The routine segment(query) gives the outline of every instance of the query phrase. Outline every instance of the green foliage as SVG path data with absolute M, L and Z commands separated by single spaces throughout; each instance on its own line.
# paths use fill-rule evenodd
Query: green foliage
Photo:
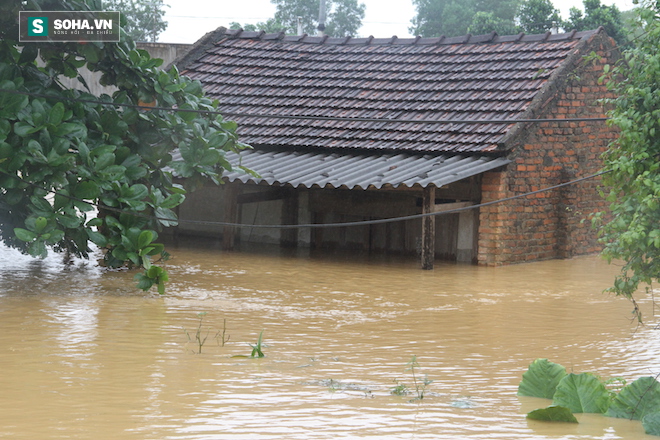
M 103 0 L 104 10 L 111 11 L 120 11 L 122 18 L 122 29 L 135 41 L 149 41 L 153 42 L 157 41 L 158 35 L 167 28 L 167 23 L 163 18 L 165 13 L 164 8 L 170 6 L 163 3 L 163 0 Z
M 614 39 L 620 44 L 624 44 L 626 40 L 625 28 L 620 10 L 614 5 L 610 6 L 602 5 L 600 0 L 583 0 L 584 12 L 575 7 L 570 8 L 569 19 L 564 22 L 562 26 L 567 30 L 572 30 L 574 29 L 579 31 L 596 29 L 601 26 L 603 26 L 608 35 Z
M 425 373 L 424 378 L 419 378 L 417 373 L 420 368 L 420 366 L 417 360 L 416 356 L 413 356 L 407 365 L 406 371 L 410 371 L 412 376 L 415 390 L 415 398 L 412 400 L 423 400 L 426 389 L 433 381 L 433 380 L 428 379 L 428 377 Z
M 467 31 L 471 34 L 476 35 L 486 34 L 494 31 L 501 35 L 506 35 L 515 34 L 518 30 L 518 28 L 512 20 L 507 20 L 497 17 L 491 12 L 486 12 L 480 11 L 475 14 Z
M 604 247 L 603 255 L 609 260 L 622 260 L 624 264 L 609 291 L 629 299 L 633 302 L 635 316 L 641 323 L 642 317 L 634 296 L 640 284 L 650 284 L 660 276 L 660 165 L 658 159 L 660 155 L 660 44 L 660 5 L 655 2 L 647 2 L 646 7 L 637 8 L 639 16 L 637 24 L 644 32 L 635 42 L 635 46 L 625 51 L 622 60 L 613 68 L 605 70 L 604 80 L 608 80 L 608 86 L 618 98 L 609 101 L 614 108 L 610 113 L 611 123 L 620 129 L 620 135 L 604 155 L 604 169 L 610 172 L 604 176 L 603 181 L 607 188 L 605 195 L 610 203 L 610 212 L 594 217 L 594 225 L 599 229 Z
M 649 414 L 657 413 L 660 409 L 660 385 L 654 377 L 641 377 L 623 388 L 613 400 L 606 414 L 611 417 L 626 418 L 633 420 L 640 420 Z
M 250 357 L 253 358 L 261 358 L 265 357 L 265 354 L 264 354 L 262 349 L 265 345 L 262 344 L 263 334 L 263 330 L 259 335 L 257 343 L 253 345 L 249 344 L 252 348 L 252 351 Z
M 660 436 L 660 412 L 656 412 L 645 415 L 642 419 L 642 424 L 645 430 L 645 433 L 651 435 Z
M 561 18 L 559 12 L 550 0 L 524 0 L 518 12 L 518 17 L 521 31 L 530 34 L 535 34 L 544 33 L 551 30 L 554 26 L 559 26 L 561 22 Z
M 362 3 L 358 4 L 357 0 L 346 0 L 340 1 L 334 0 L 334 7 L 329 16 L 329 20 L 324 31 L 327 35 L 335 37 L 352 36 L 356 36 L 358 31 L 362 25 L 362 20 L 365 15 L 366 6 Z
M 242 29 L 248 32 L 263 31 L 268 33 L 272 33 L 287 32 L 287 27 L 283 24 L 275 20 L 275 18 L 270 18 L 265 22 L 261 22 L 254 24 L 246 24 L 242 25 L 238 22 L 234 22 L 230 23 L 229 28 L 232 29 Z M 290 32 L 297 33 L 294 31 L 288 31 Z
M 575 374 L 571 373 L 563 377 L 555 387 L 552 406 L 530 412 L 527 417 L 534 420 L 577 422 L 572 413 L 600 413 L 610 417 L 627 418 L 634 420 L 641 420 L 647 434 L 660 435 L 660 384 L 654 377 L 643 377 L 626 386 L 624 380 L 616 378 L 603 382 L 596 376 L 589 373 Z M 538 359 L 530 365 L 529 370 L 524 375 L 517 394 L 541 398 L 556 382 L 558 367 L 564 370 L 561 366 L 549 362 L 545 359 Z M 618 393 L 607 389 L 607 384 L 620 383 L 625 385 Z M 542 385 L 543 380 L 547 381 L 547 386 Z
M 527 371 L 523 373 L 522 380 L 519 386 L 517 395 L 552 399 L 559 383 L 567 374 L 565 368 L 558 364 L 551 362 L 547 359 L 537 359 L 530 364 Z
M 519 32 L 532 33 L 544 33 L 556 27 L 562 27 L 568 30 L 590 30 L 603 26 L 608 34 L 621 44 L 627 41 L 623 18 L 617 7 L 601 5 L 599 0 L 584 0 L 585 12 L 572 7 L 570 18 L 564 22 L 551 0 L 509 0 L 505 1 L 489 0 L 412 0 L 417 12 L 409 29 L 411 33 L 427 37 L 442 36 L 456 36 L 468 34 L 486 34 L 494 31 L 501 35 L 515 34 Z
M 413 3 L 416 8 L 417 12 L 416 16 L 411 20 L 412 26 L 408 29 L 413 35 L 417 35 L 425 37 L 448 36 L 455 36 L 467 34 L 467 29 L 472 19 L 476 12 L 472 1 L 460 2 L 453 0 L 413 0 Z
M 519 0 L 412 0 L 418 14 L 411 20 L 412 26 L 408 29 L 413 34 L 427 37 L 442 36 L 455 36 L 464 35 L 470 32 L 482 34 L 496 31 L 504 33 L 515 33 L 516 27 L 514 22 L 520 1 Z
M 553 405 L 567 407 L 574 413 L 604 413 L 608 408 L 610 401 L 610 396 L 603 382 L 597 377 L 590 373 L 586 373 L 576 374 L 572 373 L 565 376 L 559 383 L 553 397 Z
M 434 381 L 427 378 L 429 377 L 425 374 L 423 378 L 419 377 L 419 372 L 420 366 L 415 355 L 411 359 L 406 365 L 405 372 L 410 372 L 413 382 L 414 393 L 415 397 L 409 401 L 411 402 L 424 400 L 424 398 L 427 387 Z M 390 389 L 390 394 L 402 396 L 410 394 L 412 391 L 407 385 L 398 381 L 395 381 L 395 386 Z
M 395 386 L 393 386 L 390 390 L 390 394 L 400 396 L 405 396 L 409 394 L 409 390 L 406 384 L 398 381 L 395 381 Z
M 121 43 L 18 43 L 18 10 L 47 6 L 49 10 L 101 10 L 100 1 L 65 0 L 36 1 L 1 4 L 0 25 L 0 89 L 42 95 L 38 96 L 0 92 L 0 225 L 0 241 L 33 256 L 45 257 L 48 248 L 87 258 L 92 242 L 104 250 L 104 264 L 110 267 L 142 267 L 145 272 L 137 276 L 139 287 L 146 290 L 155 285 L 163 293 L 168 274 L 150 260 L 167 257 L 163 245 L 155 243 L 160 229 L 178 223 L 174 209 L 184 200 L 186 190 L 173 182 L 169 169 L 175 169 L 186 178 L 187 190 L 194 189 L 208 180 L 219 183 L 223 169 L 231 167 L 224 158 L 225 151 L 237 151 L 246 146 L 238 142 L 235 122 L 201 114 L 159 110 L 151 106 L 212 111 L 218 106 L 204 95 L 200 83 L 179 75 L 175 67 L 165 72 L 158 69 L 162 61 L 137 48 L 129 37 L 123 36 Z M 84 66 L 101 74 L 101 84 L 118 88 L 112 95 L 94 96 L 84 91 L 64 88 L 56 79 L 61 75 L 82 80 L 77 71 Z M 181 150 L 181 160 L 173 160 L 172 152 Z M 142 105 L 146 103 L 151 107 L 137 108 L 122 105 Z
M 527 414 L 527 419 L 552 422 L 556 422 L 579 423 L 569 408 L 558 406 L 550 406 L 550 407 L 534 410 Z
M 297 34 L 298 17 L 302 17 L 303 32 L 313 36 L 317 34 L 320 0 L 270 0 L 276 7 L 276 12 L 274 18 L 264 23 L 257 24 L 257 29 L 261 26 L 270 27 L 269 32 L 274 27 L 282 30 L 290 34 Z M 366 8 L 364 4 L 354 0 L 325 0 L 326 10 L 325 34 L 335 37 L 355 36 L 362 24 Z

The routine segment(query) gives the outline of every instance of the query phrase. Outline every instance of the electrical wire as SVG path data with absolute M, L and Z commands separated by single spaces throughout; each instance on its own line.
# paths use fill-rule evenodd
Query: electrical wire
M 172 219 L 128 211 L 77 198 L 54 190 L 47 189 L 39 185 L 26 181 L 15 175 L 0 170 L 0 174 L 10 177 L 37 189 L 75 201 L 93 206 L 100 209 L 126 214 L 145 219 L 183 224 L 240 228 L 273 229 L 314 229 L 361 226 L 366 225 L 392 223 L 434 216 L 453 214 L 489 206 L 546 192 L 572 185 L 601 176 L 613 170 L 605 170 L 580 178 L 556 185 L 529 192 L 491 201 L 444 211 L 417 214 L 381 219 L 348 222 L 328 223 L 289 224 L 283 225 L 253 224 L 180 219 L 176 220 Z
M 171 111 L 202 114 L 262 118 L 335 121 L 342 122 L 378 122 L 428 124 L 502 124 L 548 122 L 593 122 L 608 121 L 608 117 L 583 118 L 541 119 L 511 119 L 455 120 L 451 119 L 441 120 L 425 120 L 370 118 L 360 118 L 294 115 L 268 115 L 209 110 L 191 109 L 185 109 L 174 107 L 153 107 L 135 104 L 120 103 L 89 99 L 58 96 L 41 93 L 4 89 L 0 89 L 0 93 L 17 94 L 49 99 L 66 100 L 72 102 L 76 102 L 153 111 Z M 283 229 L 326 228 L 360 226 L 364 225 L 390 223 L 435 216 L 447 215 L 488 206 L 545 192 L 560 188 L 598 177 L 612 170 L 605 170 L 588 176 L 553 186 L 497 200 L 439 212 L 426 213 L 382 219 L 348 222 L 318 224 L 314 223 L 289 225 L 264 225 L 179 219 L 175 221 L 181 224 L 188 224 L 242 228 Z M 59 196 L 102 209 L 157 221 L 173 222 L 173 219 L 165 218 L 132 212 L 73 197 L 54 190 L 47 189 L 0 170 L 0 174 L 14 178 L 28 185 Z
M 361 117 L 340 117 L 320 116 L 257 114 L 211 110 L 189 109 L 174 107 L 164 107 L 112 102 L 90 99 L 59 96 L 42 93 L 5 89 L 0 89 L 0 93 L 4 93 L 50 99 L 65 100 L 72 102 L 76 102 L 118 107 L 122 107 L 148 111 L 169 111 L 187 113 L 192 113 L 250 118 L 286 119 L 301 120 L 335 121 L 340 122 L 370 122 L 383 123 L 381 122 L 408 124 L 500 124 L 558 122 L 595 122 L 608 121 L 609 117 L 555 118 L 507 119 L 452 119 L 434 120 L 422 119 L 418 120 L 410 119 L 369 118 Z

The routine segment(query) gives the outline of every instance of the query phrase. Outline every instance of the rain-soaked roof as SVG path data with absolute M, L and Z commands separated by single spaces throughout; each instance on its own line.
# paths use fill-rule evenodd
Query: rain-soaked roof
M 571 65 L 574 57 L 581 54 L 598 31 L 552 34 L 499 36 L 495 34 L 446 38 L 383 39 L 365 38 L 327 38 L 220 29 L 199 41 L 187 56 L 176 64 L 189 76 L 202 82 L 206 95 L 219 100 L 219 111 L 239 124 L 241 140 L 257 149 L 270 148 L 298 150 L 323 148 L 346 151 L 367 150 L 379 152 L 456 153 L 479 153 L 505 151 L 509 146 L 501 144 L 516 124 L 505 122 L 534 116 L 535 108 L 543 104 L 537 97 Z
M 253 176 L 239 169 L 223 174 L 228 181 L 235 181 L 287 185 L 310 188 L 314 186 L 320 187 L 358 189 L 390 187 L 396 188 L 402 186 L 410 187 L 417 186 L 425 187 L 431 184 L 440 187 L 508 164 L 510 162 L 507 158 L 482 155 L 440 155 L 386 154 L 377 155 L 344 152 L 340 154 L 323 152 L 271 151 L 248 150 L 240 153 L 240 164 L 258 173 L 259 177 Z M 238 157 L 232 153 L 227 158 L 233 163 L 238 163 Z

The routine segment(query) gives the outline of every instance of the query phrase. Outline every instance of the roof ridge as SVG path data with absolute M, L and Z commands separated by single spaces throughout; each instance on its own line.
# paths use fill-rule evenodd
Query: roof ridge
M 549 31 L 541 34 L 529 34 L 521 33 L 514 35 L 499 35 L 494 31 L 488 34 L 478 35 L 469 34 L 451 37 L 442 36 L 438 37 L 426 37 L 400 38 L 394 35 L 388 38 L 376 38 L 372 35 L 366 37 L 343 37 L 315 36 L 306 34 L 298 35 L 288 35 L 283 32 L 269 33 L 262 31 L 253 31 L 249 32 L 242 29 L 227 29 L 224 34 L 231 39 L 248 39 L 266 41 L 275 41 L 324 45 L 440 45 L 504 43 L 514 42 L 518 43 L 535 42 L 552 42 L 576 40 L 587 38 L 601 31 L 602 26 L 595 30 L 579 31 L 573 30 L 563 33 L 554 34 Z

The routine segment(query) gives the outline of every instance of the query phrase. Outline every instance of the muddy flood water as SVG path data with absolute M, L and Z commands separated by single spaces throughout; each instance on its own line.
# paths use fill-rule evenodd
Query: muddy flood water
M 602 293 L 618 270 L 595 256 L 493 268 L 438 263 L 434 271 L 421 271 L 415 259 L 371 259 L 343 256 L 303 258 L 261 252 L 223 253 L 215 249 L 171 246 L 172 259 L 167 263 L 171 280 L 165 296 L 137 291 L 129 271 L 105 272 L 93 264 L 78 262 L 66 268 L 58 257 L 37 261 L 0 247 L 0 439 L 350 439 L 659 439 L 645 435 L 641 423 L 595 415 L 578 415 L 579 425 L 527 421 L 526 412 L 550 405 L 549 400 L 515 396 L 522 373 L 535 358 L 548 358 L 575 372 L 594 372 L 605 378 L 618 376 L 628 380 L 660 373 L 660 333 L 654 329 L 650 298 L 640 297 L 650 325 L 635 331 L 629 302 Z M 425 388 L 423 400 L 414 401 L 416 380 L 420 387 L 425 376 L 434 381 Z M 249 358 L 261 332 L 264 358 Z M 406 365 L 414 355 L 418 361 L 414 379 Z M 406 396 L 390 394 L 397 385 L 412 392 Z M 195 336 L 200 329 L 201 351 Z

